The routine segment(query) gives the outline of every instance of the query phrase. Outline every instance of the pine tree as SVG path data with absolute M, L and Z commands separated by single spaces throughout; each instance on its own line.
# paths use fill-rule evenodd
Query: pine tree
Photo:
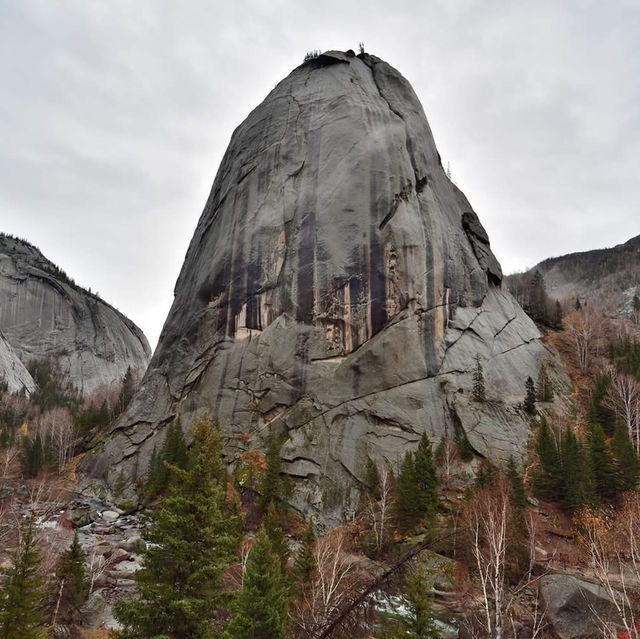
M 549 402 L 553 401 L 554 394 L 553 393 L 553 388 L 548 376 L 545 364 L 542 364 L 540 368 L 536 388 L 536 401 Z
M 188 457 L 187 447 L 180 419 L 178 418 L 168 426 L 164 442 L 159 454 L 153 449 L 149 464 L 149 469 L 144 488 L 145 494 L 148 498 L 152 498 L 164 491 L 168 486 L 170 477 L 169 466 L 175 466 L 182 469 L 186 469 Z
M 625 492 L 636 488 L 640 479 L 640 465 L 638 456 L 630 439 L 627 427 L 621 422 L 617 422 L 612 443 L 612 452 L 614 456 L 618 478 L 618 488 L 619 492 Z
M 45 464 L 46 458 L 45 445 L 42 438 L 38 432 L 34 438 L 24 437 L 22 441 L 21 462 L 24 474 L 28 477 L 37 477 Z
M 599 424 L 607 435 L 612 435 L 614 432 L 616 419 L 614 413 L 606 404 L 606 399 L 612 385 L 612 378 L 608 373 L 604 372 L 595 376 L 595 384 L 590 403 L 589 410 L 589 419 L 592 424 Z
M 316 540 L 313 524 L 309 522 L 306 528 L 302 541 L 302 545 L 296 556 L 294 567 L 294 571 L 297 578 L 300 582 L 305 583 L 310 579 L 317 567 L 313 551 Z
M 536 392 L 535 385 L 532 378 L 528 377 L 525 383 L 525 398 L 523 406 L 525 411 L 530 415 L 534 416 L 536 413 L 536 409 L 535 405 L 536 399 Z
M 283 639 L 286 633 L 288 601 L 287 592 L 283 582 L 280 559 L 273 549 L 266 530 L 262 528 L 258 534 L 253 548 L 248 558 L 242 587 L 232 607 L 232 617 L 224 635 L 224 639 Z
M 421 496 L 422 508 L 423 512 L 429 515 L 433 515 L 437 510 L 439 502 L 439 481 L 431 443 L 426 433 L 423 433 L 417 450 L 414 459 L 414 465 L 417 483 Z
M 187 465 L 187 447 L 180 419 L 178 417 L 168 428 L 166 437 L 162 451 L 162 459 L 169 464 L 184 469 Z
M 0 636 L 4 639 L 43 639 L 48 633 L 43 627 L 44 617 L 41 607 L 43 595 L 43 579 L 38 574 L 40 559 L 40 553 L 37 544 L 35 520 L 32 516 L 20 525 L 20 544 L 16 551 L 12 554 L 13 566 L 4 572 L 5 579 L 0 597 Z
M 451 411 L 454 427 L 454 441 L 458 448 L 460 455 L 460 459 L 464 462 L 471 462 L 474 458 L 474 450 L 469 440 L 458 416 L 453 408 Z
M 473 385 L 472 396 L 474 401 L 481 403 L 486 402 L 486 394 L 483 370 L 479 355 L 476 355 L 475 360 L 475 364 L 473 376 Z
M 365 484 L 367 492 L 376 500 L 380 499 L 380 478 L 378 469 L 376 464 L 372 459 L 368 457 L 365 473 Z
M 540 419 L 536 444 L 536 450 L 538 458 L 538 465 L 533 474 L 534 489 L 541 498 L 553 500 L 562 498 L 562 472 L 560 456 L 557 445 L 547 421 L 543 415 Z
M 543 274 L 536 270 L 530 283 L 529 288 L 529 304 L 526 310 L 534 320 L 548 325 L 548 301 Z
M 617 494 L 618 486 L 618 480 L 614 463 L 613 457 L 610 450 L 603 430 L 601 426 L 597 424 L 592 427 L 589 439 L 589 444 L 590 454 L 596 490 L 599 497 L 606 500 L 612 498 Z
M 286 571 L 286 566 L 289 555 L 289 546 L 283 532 L 282 525 L 282 518 L 275 505 L 272 501 L 267 508 L 267 512 L 264 518 L 263 526 L 271 544 L 272 552 L 276 554 L 281 560 L 281 572 L 284 578 Z
M 77 531 L 75 531 L 73 541 L 69 549 L 62 554 L 59 561 L 57 572 L 58 590 L 60 597 L 60 606 L 59 619 L 66 623 L 75 623 L 78 619 L 78 613 L 79 609 L 86 599 L 89 592 L 89 584 L 86 571 L 84 554 L 80 544 Z
M 163 476 L 163 463 L 157 452 L 156 446 L 154 446 L 151 455 L 149 463 L 149 468 L 144 485 L 144 492 L 147 497 L 152 497 L 158 494 L 162 488 Z
M 522 476 L 518 470 L 513 457 L 510 457 L 507 468 L 507 475 L 512 491 L 512 503 L 514 507 L 514 511 L 521 513 L 527 508 L 527 498 L 524 484 Z
M 421 495 L 418 485 L 414 461 L 414 454 L 409 450 L 405 455 L 397 484 L 397 498 L 395 503 L 396 513 L 396 519 L 399 527 L 404 531 L 411 529 L 418 521 L 422 512 Z
M 494 485 L 498 475 L 498 471 L 494 465 L 492 464 L 490 460 L 485 458 L 481 461 L 476 474 L 475 487 L 481 489 L 490 487 Z
M 555 302 L 553 317 L 553 328 L 562 329 L 562 325 L 563 315 L 562 307 L 559 301 L 557 299 Z
M 595 493 L 595 489 L 592 465 L 590 461 L 589 453 L 578 440 L 572 427 L 567 425 L 562 441 L 561 452 L 562 474 L 562 502 L 569 510 L 574 511 L 586 506 L 591 506 L 597 504 L 597 497 Z
M 392 619 L 385 620 L 382 625 L 381 639 L 437 639 L 440 634 L 434 622 L 434 617 L 432 611 L 432 600 L 428 593 L 431 591 L 433 579 L 428 576 L 424 567 L 420 567 L 413 570 L 409 575 L 407 579 L 406 589 L 403 598 L 407 613 Z
M 130 366 L 129 366 L 126 371 L 122 381 L 121 389 L 116 404 L 116 409 L 118 413 L 123 413 L 131 400 L 135 392 L 135 388 L 136 384 L 133 372 Z
M 266 462 L 267 466 L 261 484 L 261 496 L 260 503 L 261 509 L 265 512 L 271 502 L 280 503 L 286 499 L 289 491 L 285 481 L 281 476 L 281 456 L 282 440 L 274 435 L 272 435 L 269 440 L 266 455 Z
M 189 454 L 186 470 L 171 465 L 168 494 L 160 499 L 157 509 L 150 512 L 151 525 L 143 536 L 148 543 L 143 556 L 145 565 L 135 575 L 140 595 L 138 600 L 117 602 L 114 608 L 115 616 L 124 628 L 115 634 L 119 639 L 139 639 L 143 637 L 160 637 L 171 639 L 209 639 L 212 618 L 224 603 L 226 597 L 221 588 L 222 574 L 235 558 L 233 552 L 239 542 L 242 523 L 241 519 L 226 502 L 226 474 L 222 462 L 222 440 L 220 430 L 214 427 L 206 415 L 193 426 L 194 444 Z

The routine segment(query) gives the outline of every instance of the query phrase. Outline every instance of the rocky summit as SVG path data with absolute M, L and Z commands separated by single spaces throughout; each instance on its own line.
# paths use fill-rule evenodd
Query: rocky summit
M 15 359 L 25 364 L 35 360 L 52 359 L 58 364 L 63 378 L 85 394 L 89 394 L 102 385 L 121 381 L 129 367 L 133 370 L 144 371 L 150 357 L 149 345 L 142 331 L 132 322 L 94 294 L 76 285 L 61 269 L 45 258 L 37 248 L 25 241 L 0 233 L 0 326 L 6 345 L 0 340 L 0 379 L 4 370 L 13 371 L 28 392 L 34 388 L 33 382 L 22 364 L 10 363 L 7 370 L 5 349 L 8 344 Z M 6 373 L 9 389 L 20 390 L 20 386 Z
M 283 80 L 234 132 L 191 243 L 175 289 L 175 299 L 141 388 L 109 436 L 82 461 L 86 487 L 145 474 L 153 447 L 162 445 L 166 425 L 179 415 L 185 428 L 206 411 L 224 428 L 226 454 L 231 465 L 248 449 L 263 449 L 269 435 L 283 436 L 283 471 L 294 479 L 293 507 L 331 523 L 349 518 L 358 505 L 367 458 L 386 458 L 395 468 L 404 451 L 414 448 L 425 430 L 434 443 L 463 429 L 476 453 L 500 463 L 523 453 L 531 428 L 521 408 L 526 377 L 536 378 L 542 361 L 554 359 L 542 344 L 536 327 L 501 284 L 502 274 L 485 231 L 465 196 L 446 176 L 422 107 L 410 84 L 391 65 L 371 55 L 328 51 L 304 63 Z M 476 355 L 484 368 L 487 402 L 475 402 L 471 396 Z

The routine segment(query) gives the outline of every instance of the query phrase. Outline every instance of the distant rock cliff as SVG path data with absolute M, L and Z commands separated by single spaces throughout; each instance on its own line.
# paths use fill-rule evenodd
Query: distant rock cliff
M 12 393 L 23 391 L 29 394 L 35 389 L 35 384 L 31 376 L 12 348 L 6 341 L 0 331 L 0 384 L 5 384 L 8 390 Z
M 476 452 L 500 462 L 523 453 L 529 434 L 529 421 L 520 410 L 527 375 L 535 378 L 547 353 L 534 324 L 501 286 L 502 273 L 481 223 L 462 192 L 446 177 L 421 105 L 408 82 L 395 69 L 374 56 L 329 51 L 292 71 L 234 132 L 175 286 L 175 299 L 142 386 L 111 436 L 83 460 L 87 484 L 145 473 L 152 448 L 162 443 L 165 426 L 180 413 L 184 427 L 207 411 L 223 425 L 229 462 L 248 449 L 262 447 L 269 432 L 284 435 L 283 470 L 295 480 L 294 507 L 333 522 L 349 517 L 357 506 L 367 458 L 386 458 L 393 464 L 427 432 L 435 442 L 462 426 Z M 472 371 L 476 354 L 482 359 L 490 402 L 481 405 L 471 400 Z
M 15 355 L 25 364 L 34 359 L 53 358 L 58 364 L 65 379 L 87 395 L 101 385 L 121 381 L 128 367 L 144 372 L 150 357 L 150 349 L 144 334 L 134 323 L 96 296 L 75 285 L 61 270 L 43 256 L 39 250 L 26 242 L 0 233 L 0 329 Z
M 569 254 L 544 260 L 534 267 L 531 272 L 538 270 L 544 277 L 547 292 L 550 296 L 573 303 L 577 297 L 583 301 L 588 300 L 601 305 L 605 313 L 612 316 L 628 317 L 637 316 L 637 308 L 634 308 L 634 296 L 640 298 L 640 236 L 636 236 L 623 244 L 614 247 Z

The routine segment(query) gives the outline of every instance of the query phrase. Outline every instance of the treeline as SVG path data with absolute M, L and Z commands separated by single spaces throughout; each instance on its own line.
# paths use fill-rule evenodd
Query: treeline
M 560 434 L 551 428 L 545 418 L 541 416 L 536 441 L 537 465 L 532 475 L 534 492 L 542 498 L 560 502 L 572 511 L 588 506 L 597 506 L 609 502 L 617 496 L 637 487 L 640 479 L 640 468 L 638 458 L 625 426 L 621 423 L 617 424 L 612 438 L 608 440 L 600 424 L 591 424 L 583 435 L 578 435 L 570 424 Z
M 532 273 L 528 272 L 512 274 L 506 278 L 508 289 L 529 316 L 535 321 L 551 328 L 558 329 L 562 327 L 563 311 L 561 303 L 556 299 L 551 299 L 547 293 L 544 278 L 541 272 L 537 270 Z
M 587 401 L 583 403 L 581 426 L 577 427 L 575 422 L 570 422 L 562 429 L 556 428 L 542 415 L 537 422 L 536 448 L 537 464 L 532 474 L 534 490 L 540 497 L 560 502 L 571 511 L 606 504 L 623 493 L 637 488 L 640 480 L 639 442 L 640 416 L 640 343 L 630 336 L 616 338 L 610 342 L 608 350 L 610 362 L 600 363 L 601 368 L 595 372 L 589 367 L 583 372 L 591 377 L 591 388 Z M 592 341 L 600 336 L 593 334 Z
M 43 639 L 52 635 L 49 631 L 57 627 L 66 629 L 65 637 L 78 636 L 69 634 L 69 626 L 81 622 L 80 609 L 89 594 L 90 585 L 86 567 L 86 560 L 76 532 L 70 548 L 60 554 L 51 572 L 43 576 L 41 568 L 42 555 L 39 543 L 36 516 L 31 514 L 19 523 L 19 544 L 10 554 L 10 566 L 2 571 L 2 591 L 0 595 L 0 636 L 4 639 Z
M 65 381 L 54 360 L 47 359 L 29 362 L 28 369 L 36 384 L 36 390 L 28 398 L 25 393 L 11 394 L 5 389 L 0 390 L 0 450 L 9 451 L 18 450 L 23 474 L 27 477 L 36 477 L 45 468 L 61 470 L 73 455 L 81 440 L 100 429 L 104 428 L 124 411 L 135 391 L 138 381 L 133 371 L 129 367 L 119 387 L 104 387 L 97 390 L 90 398 L 84 398 L 77 389 Z
M 617 371 L 621 373 L 631 375 L 640 381 L 640 341 L 637 340 L 627 335 L 614 340 L 610 345 L 610 357 Z

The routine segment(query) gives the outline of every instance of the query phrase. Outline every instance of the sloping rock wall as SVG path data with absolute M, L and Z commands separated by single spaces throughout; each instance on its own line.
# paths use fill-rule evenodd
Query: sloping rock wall
M 406 450 L 416 446 L 422 431 L 437 440 L 461 423 L 477 452 L 499 462 L 522 455 L 529 433 L 529 422 L 520 409 L 527 375 L 536 378 L 542 360 L 549 358 L 534 324 L 501 286 L 502 273 L 481 223 L 462 192 L 446 177 L 421 105 L 408 82 L 397 71 L 375 56 L 328 52 L 292 71 L 234 132 L 190 246 L 175 291 L 175 299 L 142 386 L 110 438 L 84 460 L 87 482 L 112 481 L 122 471 L 134 478 L 145 473 L 152 447 L 161 445 L 164 426 L 180 413 L 184 427 L 206 411 L 222 423 L 230 463 L 248 448 L 261 447 L 270 432 L 284 435 L 284 470 L 295 479 L 294 507 L 333 522 L 349 517 L 357 505 L 367 457 L 388 459 L 395 467 Z M 482 359 L 490 403 L 479 405 L 470 399 L 475 355 Z
M 150 358 L 150 349 L 144 334 L 134 323 L 96 296 L 78 287 L 61 271 L 30 244 L 12 237 L 0 234 L 0 327 L 7 341 L 24 364 L 35 359 L 52 358 L 57 362 L 64 377 L 82 392 L 89 394 L 102 385 L 121 381 L 128 367 L 141 372 L 145 370 Z
M 11 347 L 6 341 L 0 331 L 0 383 L 5 383 L 10 393 L 16 393 L 24 390 L 28 395 L 35 390 L 35 384 L 31 376 Z

